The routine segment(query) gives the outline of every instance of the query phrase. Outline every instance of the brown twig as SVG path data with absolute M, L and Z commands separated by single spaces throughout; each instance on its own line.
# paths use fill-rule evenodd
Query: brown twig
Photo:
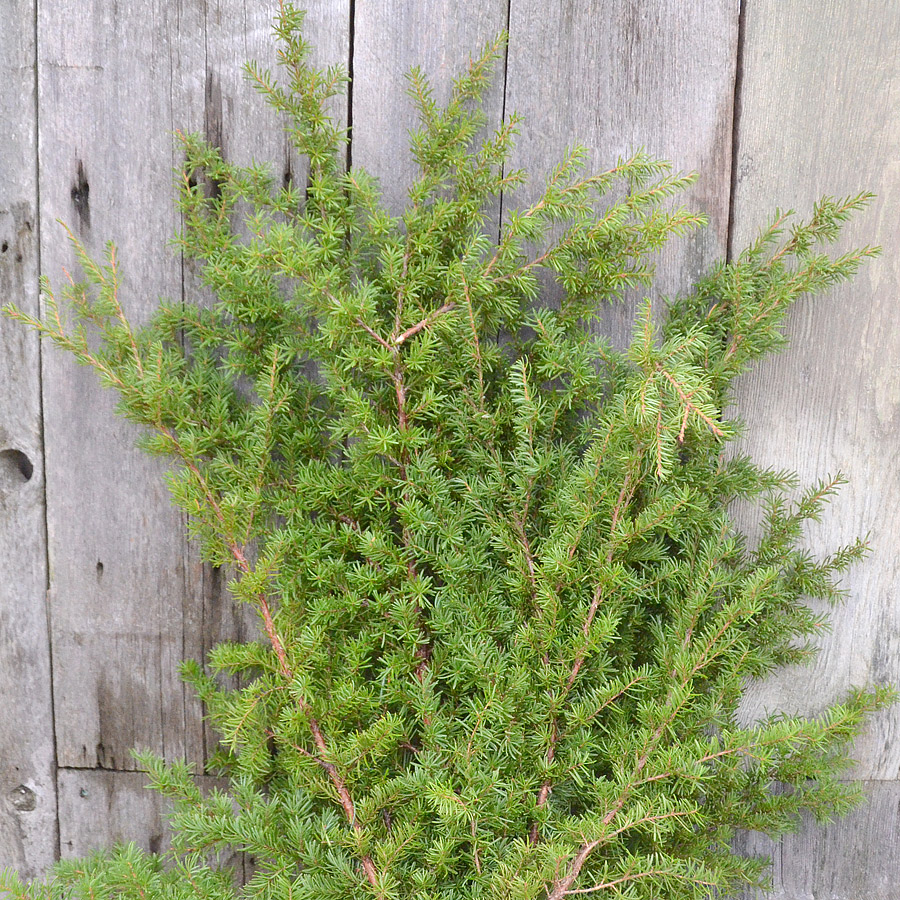
M 381 345 L 393 354 L 396 354 L 396 348 L 382 337 L 359 317 L 355 319 L 356 324 L 363 328 L 367 333 Z
M 304 751 L 318 762 L 326 771 L 337 793 L 348 822 L 355 832 L 362 828 L 357 821 L 353 801 L 345 782 L 334 764 L 328 761 L 329 752 L 325 737 L 317 720 L 313 715 L 308 702 L 302 697 L 296 697 L 296 701 L 307 722 L 308 727 L 318 752 L 317 756 Z M 227 523 L 221 507 L 199 468 L 181 446 L 171 429 L 160 427 L 161 431 L 169 437 L 176 452 L 198 481 L 210 507 L 215 513 L 225 533 L 223 537 L 238 568 L 244 575 L 250 574 L 252 569 L 242 546 L 227 535 Z M 256 596 L 266 633 L 278 661 L 279 672 L 286 682 L 292 682 L 294 676 L 289 664 L 286 651 L 276 629 L 268 601 L 264 593 L 260 592 Z M 378 886 L 378 875 L 371 857 L 364 853 L 360 859 L 368 881 L 380 898 L 382 894 Z
M 586 894 L 602 890 L 607 890 L 621 884 L 658 875 L 664 875 L 694 884 L 712 887 L 717 885 L 713 882 L 705 881 L 701 879 L 691 879 L 677 873 L 660 870 L 648 870 L 637 873 L 624 875 L 618 878 L 587 888 L 573 889 L 565 891 L 566 895 Z
M 584 845 L 570 864 L 567 874 L 555 883 L 552 890 L 548 892 L 548 900 L 561 900 L 568 893 L 571 886 L 577 878 L 586 860 L 596 847 L 602 842 L 598 839 Z
M 392 341 L 393 347 L 400 347 L 405 341 L 433 323 L 436 319 L 453 310 L 456 306 L 455 301 L 448 301 L 437 310 L 406 330 Z
M 613 806 L 602 820 L 604 826 L 610 824 L 624 806 L 635 787 L 641 783 L 639 777 L 664 734 L 688 699 L 686 695 L 669 713 L 653 732 L 645 744 L 641 753 L 636 762 L 630 778 Z M 570 866 L 566 876 L 554 883 L 553 889 L 548 892 L 548 900 L 559 900 L 568 893 L 572 893 L 569 889 L 577 877 L 586 860 L 596 847 L 614 837 L 626 829 L 650 820 L 654 817 L 646 817 L 637 822 L 631 823 L 586 844 L 580 849 Z M 676 690 L 684 687 L 710 658 L 709 652 L 739 615 L 741 611 L 736 611 L 734 615 L 710 638 L 695 664 L 683 678 L 678 686 L 671 685 L 664 706 L 669 702 Z M 690 812 L 664 813 L 667 818 L 690 815 Z

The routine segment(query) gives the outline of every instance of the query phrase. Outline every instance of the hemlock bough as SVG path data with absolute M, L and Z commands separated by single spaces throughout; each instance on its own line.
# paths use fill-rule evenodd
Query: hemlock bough
M 648 300 L 639 307 L 631 345 L 621 352 L 590 330 L 602 305 L 652 281 L 650 255 L 670 239 L 702 225 L 702 217 L 668 203 L 691 181 L 641 153 L 588 177 L 577 149 L 559 163 L 535 203 L 505 215 L 498 243 L 488 217 L 497 196 L 525 182 L 506 165 L 519 122 L 514 116 L 484 140 L 479 100 L 503 40 L 493 41 L 458 79 L 447 107 L 437 106 L 420 71 L 409 76 L 421 123 L 411 147 L 421 170 L 399 220 L 380 208 L 377 184 L 361 170 L 344 168 L 346 134 L 324 111 L 346 75 L 309 66 L 299 12 L 286 6 L 276 22 L 285 82 L 248 66 L 264 98 L 286 117 L 292 142 L 311 161 L 308 189 L 277 186 L 264 168 L 234 166 L 198 137 L 185 137 L 179 246 L 216 297 L 213 304 L 164 303 L 149 326 L 132 329 L 120 304 L 115 251 L 98 263 L 72 238 L 86 280 L 62 291 L 76 323 L 67 325 L 46 282 L 43 320 L 6 308 L 93 369 L 119 393 L 121 414 L 145 427 L 144 448 L 173 461 L 168 484 L 208 562 L 234 571 L 231 590 L 261 616 L 261 640 L 217 645 L 207 663 L 184 665 L 223 741 L 209 767 L 230 777 L 230 790 L 201 796 L 186 766 L 138 753 L 155 787 L 173 802 L 174 851 L 164 861 L 131 847 L 56 868 L 47 886 L 24 886 L 9 872 L 0 883 L 14 897 L 267 898 L 281 900 L 565 897 L 704 898 L 764 880 L 768 861 L 739 858 L 730 849 L 737 828 L 783 834 L 806 809 L 822 820 L 851 807 L 858 790 L 844 781 L 846 750 L 870 711 L 892 699 L 888 690 L 855 690 L 816 719 L 776 715 L 751 725 L 738 723 L 735 710 L 747 681 L 810 658 L 821 621 L 803 598 L 840 599 L 836 577 L 865 551 L 859 542 L 818 560 L 799 546 L 800 534 L 841 480 L 826 480 L 795 498 L 795 480 L 726 450 L 739 424 L 723 416 L 731 384 L 755 359 L 785 343 L 780 330 L 791 302 L 850 278 L 871 247 L 830 258 L 820 250 L 868 197 L 821 201 L 810 220 L 787 229 L 784 215 L 733 262 L 719 265 L 656 320 Z M 727 511 L 735 499 L 763 504 L 763 529 L 751 546 Z M 256 873 L 240 888 L 215 855 L 228 848 L 252 854 Z M 541 278 L 560 285 L 553 303 L 542 299 Z M 223 689 L 217 674 L 239 674 L 243 688 Z

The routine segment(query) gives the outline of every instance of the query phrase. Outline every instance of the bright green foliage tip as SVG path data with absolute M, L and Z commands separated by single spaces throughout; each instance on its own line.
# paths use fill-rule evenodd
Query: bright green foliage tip
M 175 848 L 163 863 L 132 848 L 57 868 L 48 886 L 23 887 L 9 873 L 1 885 L 15 897 L 324 900 L 527 900 L 546 897 L 705 898 L 765 879 L 766 861 L 738 858 L 729 849 L 737 828 L 781 834 L 807 809 L 823 820 L 850 807 L 858 791 L 844 781 L 847 747 L 869 712 L 889 700 L 886 691 L 856 691 L 814 720 L 777 715 L 748 727 L 735 711 L 746 682 L 812 657 L 811 639 L 822 623 L 803 598 L 839 599 L 835 578 L 865 551 L 859 543 L 819 560 L 798 546 L 801 531 L 839 481 L 826 481 L 791 502 L 792 480 L 726 450 L 738 424 L 722 416 L 732 380 L 756 358 L 781 345 L 784 317 L 793 300 L 850 278 L 871 248 L 831 258 L 818 249 L 868 197 L 822 201 L 810 221 L 785 234 L 783 217 L 734 262 L 718 266 L 658 322 L 648 302 L 638 313 L 631 347 L 619 352 L 591 330 L 599 309 L 652 280 L 650 256 L 670 238 L 702 225 L 701 217 L 667 202 L 690 181 L 642 154 L 588 177 L 575 150 L 553 171 L 537 201 L 506 215 L 499 238 L 489 216 L 499 194 L 525 181 L 506 165 L 519 122 L 514 117 L 485 139 L 479 101 L 503 41 L 495 40 L 458 80 L 447 107 L 437 105 L 421 72 L 410 74 L 410 93 L 422 121 L 411 147 L 421 170 L 402 218 L 383 211 L 374 179 L 344 165 L 346 136 L 324 110 L 347 76 L 309 67 L 299 13 L 287 7 L 277 22 L 283 77 L 248 68 L 267 101 L 284 115 L 292 142 L 310 161 L 309 188 L 279 187 L 263 168 L 234 166 L 198 137 L 185 137 L 179 246 L 216 299 L 213 304 L 163 304 L 149 326 L 133 330 L 120 306 L 115 252 L 95 263 L 73 238 L 86 282 L 65 288 L 66 326 L 48 285 L 42 322 L 9 309 L 93 369 L 119 393 L 121 414 L 145 427 L 145 449 L 171 459 L 170 487 L 209 563 L 231 566 L 233 595 L 260 612 L 260 640 L 215 647 L 206 663 L 184 665 L 223 741 L 212 766 L 230 777 L 229 792 L 200 795 L 186 766 L 140 756 L 155 787 L 172 801 Z M 764 528 L 752 547 L 736 529 L 727 508 L 738 497 L 764 505 Z M 256 873 L 240 888 L 215 860 L 225 849 L 253 855 Z M 541 298 L 548 278 L 559 283 L 552 304 Z M 244 687 L 226 690 L 217 678 L 236 674 Z

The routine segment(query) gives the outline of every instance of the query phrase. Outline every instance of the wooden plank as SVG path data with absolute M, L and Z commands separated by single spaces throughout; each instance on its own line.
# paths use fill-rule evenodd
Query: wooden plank
M 181 515 L 171 507 L 161 479 L 164 466 L 133 450 L 135 430 L 112 417 L 113 397 L 99 390 L 91 373 L 75 369 L 70 360 L 48 353 L 44 372 L 56 705 L 60 765 L 130 770 L 129 749 L 136 745 L 201 764 L 209 745 L 196 702 L 177 676 L 176 663 L 184 656 L 200 656 L 219 636 L 238 636 L 241 628 L 221 597 L 221 580 L 199 564 L 195 551 L 184 543 Z M 167 4 L 94 0 L 77 18 L 63 17 L 49 4 L 41 8 L 42 209 L 45 220 L 64 219 L 95 254 L 109 237 L 118 243 L 125 308 L 134 321 L 146 319 L 160 296 L 178 297 L 197 282 L 166 246 L 179 223 L 172 205 L 172 172 L 178 161 L 171 132 L 177 129 L 203 132 L 241 162 L 255 155 L 274 155 L 277 172 L 288 170 L 286 142 L 238 71 L 246 56 L 274 60 L 270 10 L 236 2 Z M 346 59 L 349 7 L 321 1 L 310 12 L 310 37 L 328 34 Z M 73 261 L 60 228 L 53 226 L 43 237 L 43 268 L 56 282 Z
M 56 677 L 54 682 L 61 763 L 65 766 L 133 769 L 128 750 L 136 745 L 201 764 L 215 738 L 202 724 L 200 705 L 176 675 L 177 662 L 184 657 L 202 658 L 211 645 L 226 637 L 240 637 L 248 627 L 224 595 L 222 575 L 203 566 L 183 536 L 183 517 L 171 507 L 160 477 L 164 467 L 133 450 L 134 430 L 111 416 L 114 399 L 98 389 L 92 377 L 55 353 L 45 363 L 46 408 Z M 304 170 L 291 156 L 279 125 L 240 74 L 240 64 L 250 56 L 274 66 L 270 11 L 234 1 L 157 6 L 151 3 L 120 4 L 98 0 L 76 22 L 63 21 L 49 8 L 41 11 L 42 202 L 45 220 L 66 219 L 95 254 L 109 237 L 117 241 L 123 276 L 123 297 L 129 315 L 140 322 L 155 308 L 157 296 L 197 295 L 197 275 L 165 246 L 179 222 L 172 206 L 172 170 L 177 164 L 171 133 L 177 129 L 203 132 L 233 160 L 272 159 L 277 173 L 305 178 Z M 79 819 L 71 802 L 61 814 L 65 853 L 79 853 L 103 837 L 143 834 L 146 843 L 150 821 L 133 813 L 146 806 L 139 780 L 103 774 L 116 789 L 101 834 L 90 818 Z M 348 3 L 322 2 L 311 7 L 308 29 L 313 42 L 326 35 L 321 52 L 331 61 L 347 58 L 349 20 Z M 44 237 L 44 270 L 55 279 L 73 263 L 59 228 Z
M 147 779 L 144 773 L 69 769 L 60 768 L 59 773 L 59 813 L 61 858 L 79 858 L 97 850 L 108 849 L 114 845 L 132 842 L 144 850 L 156 853 L 167 851 L 171 845 L 171 828 L 168 820 L 169 804 L 161 795 L 147 787 Z M 204 792 L 223 785 L 222 780 L 198 775 L 197 782 Z M 242 876 L 244 863 L 240 854 L 235 853 L 221 862 L 235 869 Z
M 51 863 L 57 853 L 55 768 L 46 603 L 47 580 L 40 408 L 40 350 L 36 336 L 6 318 L 0 321 L 0 545 L 7 551 L 0 555 L 0 866 L 10 865 L 24 876 L 34 876 Z M 37 312 L 38 238 L 36 155 L 34 0 L 11 0 L 4 12 L 4 25 L 0 30 L 0 156 L 3 167 L 0 200 L 0 302 L 14 302 L 32 315 Z
M 842 196 L 869 188 L 879 195 L 872 208 L 850 226 L 846 244 L 879 242 L 888 249 L 883 257 L 865 267 L 854 283 L 817 302 L 801 301 L 792 312 L 788 329 L 793 343 L 786 353 L 770 360 L 743 381 L 737 400 L 750 428 L 743 446 L 764 464 L 795 469 L 807 483 L 828 473 L 845 472 L 851 479 L 811 532 L 810 547 L 823 554 L 861 534 L 871 533 L 872 555 L 845 577 L 851 599 L 834 613 L 832 634 L 823 639 L 821 654 L 812 669 L 788 672 L 753 691 L 744 708 L 748 718 L 774 707 L 814 714 L 841 696 L 848 686 L 869 683 L 897 684 L 900 679 L 900 607 L 895 594 L 900 572 L 896 543 L 900 522 L 900 475 L 894 453 L 900 433 L 900 310 L 897 303 L 900 263 L 892 249 L 900 242 L 900 122 L 895 114 L 900 102 L 900 16 L 885 16 L 883 4 L 870 0 L 849 6 L 832 3 L 816 6 L 813 16 L 809 4 L 764 0 L 747 8 L 734 217 L 737 246 L 746 243 L 771 217 L 775 203 L 807 213 L 821 194 Z M 900 770 L 900 706 L 879 715 L 858 747 L 858 777 L 895 780 Z
M 671 0 L 648 3 L 595 0 L 579 4 L 549 4 L 536 0 L 512 0 L 506 108 L 526 116 L 512 166 L 526 168 L 532 176 L 531 184 L 503 201 L 505 210 L 525 204 L 539 192 L 547 172 L 561 159 L 566 149 L 578 143 L 589 149 L 589 169 L 600 171 L 642 147 L 657 158 L 669 159 L 678 171 L 699 171 L 699 179 L 683 202 L 708 214 L 709 228 L 670 245 L 658 258 L 658 277 L 651 296 L 657 297 L 681 291 L 725 252 L 727 239 L 733 107 L 739 0 L 712 0 L 692 4 Z M 631 333 L 633 305 L 624 304 L 606 311 L 601 328 L 618 344 L 626 343 Z
M 165 817 L 166 803 L 160 795 L 146 788 L 146 778 L 143 773 L 72 769 L 60 768 L 58 775 L 59 793 L 60 842 L 62 858 L 79 858 L 97 850 L 109 848 L 115 844 L 133 842 L 143 849 L 153 852 L 163 852 L 170 848 L 171 834 Z
M 242 165 L 259 162 L 269 165 L 277 182 L 305 184 L 308 170 L 307 160 L 299 158 L 285 133 L 283 120 L 269 107 L 243 73 L 242 65 L 252 59 L 279 76 L 271 7 L 247 5 L 241 0 L 221 0 L 207 5 L 195 4 L 196 32 L 203 35 L 202 67 L 198 65 L 199 54 L 188 49 L 176 65 L 186 86 L 177 114 L 219 147 L 228 160 Z M 211 647 L 223 639 L 246 639 L 257 631 L 256 616 L 248 606 L 238 610 L 223 600 L 225 575 L 201 564 L 195 547 L 187 546 L 183 657 L 203 660 Z M 321 66 L 348 63 L 351 0 L 317 0 L 305 3 L 304 34 L 313 46 L 311 60 Z M 182 270 L 184 298 L 189 302 L 211 302 L 209 292 L 201 285 L 196 264 L 188 263 Z M 334 98 L 330 111 L 339 125 L 347 124 L 347 97 Z M 207 727 L 204 733 L 204 754 L 215 745 L 216 735 Z M 199 718 L 200 704 L 190 696 L 186 705 L 195 721 Z
M 441 104 L 449 98 L 453 78 L 464 70 L 470 58 L 507 25 L 507 0 L 468 0 L 461 2 L 434 0 L 424 4 L 415 0 L 384 0 L 378 3 L 361 3 L 356 6 L 354 51 L 353 57 L 352 164 L 363 168 L 380 179 L 385 206 L 395 215 L 404 209 L 407 192 L 418 170 L 409 152 L 409 132 L 418 126 L 414 105 L 407 95 L 406 73 L 416 65 L 431 79 L 435 99 Z M 504 73 L 500 64 L 493 87 L 486 97 L 485 110 L 490 128 L 496 128 L 501 123 Z
M 900 98 L 900 19 L 875 0 L 847 4 L 762 1 L 747 5 L 739 117 L 734 206 L 735 245 L 740 248 L 769 220 L 776 204 L 808 214 L 820 194 L 843 196 L 869 188 L 879 195 L 872 208 L 851 225 L 845 245 L 879 242 L 889 249 L 882 259 L 867 265 L 854 284 L 814 302 L 801 301 L 790 316 L 791 348 L 744 378 L 737 402 L 749 426 L 743 447 L 764 464 L 796 469 L 805 483 L 840 470 L 852 478 L 810 533 L 809 546 L 820 555 L 868 531 L 873 554 L 845 577 L 850 598 L 833 616 L 833 634 L 823 638 L 821 654 L 812 668 L 787 673 L 751 690 L 743 710 L 748 719 L 775 708 L 815 715 L 853 684 L 898 682 L 900 675 L 900 609 L 895 598 L 900 569 L 896 547 L 900 482 L 895 450 L 900 432 L 900 312 L 897 305 L 900 264 L 892 249 L 900 240 L 900 126 L 896 114 Z M 879 714 L 856 749 L 858 776 L 885 781 L 871 785 L 872 800 L 866 808 L 824 831 L 808 828 L 784 841 L 776 874 L 776 898 L 888 900 L 897 896 L 900 868 L 896 839 L 898 792 L 900 708 Z
M 220 147 L 226 159 L 239 164 L 266 163 L 280 182 L 305 183 L 308 169 L 306 160 L 298 158 L 284 130 L 284 120 L 269 107 L 243 72 L 243 64 L 252 59 L 279 78 L 272 16 L 277 5 L 248 5 L 238 0 L 216 0 L 208 4 L 194 3 L 198 30 L 203 36 L 203 54 L 200 66 L 196 54 L 178 62 L 187 87 L 177 114 L 193 122 L 193 128 L 204 133 L 208 140 Z M 300 5 L 307 11 L 302 33 L 312 46 L 311 63 L 323 67 L 338 64 L 347 67 L 350 41 L 350 0 L 315 0 Z M 330 111 L 338 124 L 346 125 L 348 100 L 343 96 L 331 100 Z M 197 291 L 196 282 L 189 281 L 189 291 Z
M 133 446 L 137 431 L 112 418 L 115 397 L 100 390 L 93 375 L 55 351 L 46 352 L 44 366 L 45 420 L 55 699 L 60 766 L 133 768 L 128 749 L 137 745 L 198 760 L 197 731 L 185 721 L 185 693 L 173 668 L 182 648 L 182 609 L 185 593 L 185 551 L 179 514 L 170 506 L 161 479 L 164 465 L 144 458 Z M 145 321 L 160 294 L 180 295 L 181 263 L 164 246 L 178 223 L 171 205 L 173 156 L 171 130 L 184 123 L 176 119 L 177 90 L 172 85 L 173 41 L 192 39 L 190 31 L 180 35 L 174 10 L 147 2 L 119 5 L 97 1 L 72 18 L 47 3 L 40 8 L 41 208 L 46 227 L 42 235 L 42 270 L 56 283 L 64 270 L 77 271 L 57 218 L 67 222 L 95 255 L 109 238 L 118 243 L 125 306 L 132 319 Z

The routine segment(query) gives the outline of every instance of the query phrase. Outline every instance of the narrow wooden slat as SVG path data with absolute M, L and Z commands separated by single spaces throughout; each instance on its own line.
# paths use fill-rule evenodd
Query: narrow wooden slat
M 845 195 L 871 189 L 879 195 L 871 209 L 851 223 L 845 245 L 879 242 L 887 248 L 882 258 L 866 265 L 854 283 L 816 301 L 801 301 L 792 312 L 788 329 L 793 343 L 786 353 L 770 360 L 743 381 L 737 402 L 749 426 L 744 446 L 763 464 L 796 469 L 805 483 L 830 473 L 844 472 L 851 478 L 810 533 L 810 546 L 820 555 L 869 532 L 872 554 L 845 577 L 850 600 L 833 614 L 833 634 L 822 638 L 823 651 L 812 669 L 790 672 L 754 691 L 744 710 L 749 717 L 772 707 L 815 713 L 841 696 L 850 684 L 896 684 L 900 675 L 900 607 L 897 603 L 900 472 L 893 459 L 900 434 L 900 310 L 897 300 L 900 265 L 893 249 L 900 240 L 900 182 L 897 177 L 900 146 L 900 16 L 883 17 L 884 7 L 873 0 L 848 7 L 837 4 L 818 5 L 814 16 L 804 3 L 782 4 L 768 0 L 748 6 L 734 215 L 736 246 L 746 243 L 771 218 L 775 204 L 795 208 L 807 217 L 820 194 Z M 900 768 L 900 707 L 879 715 L 857 750 L 860 778 L 896 779 Z
M 253 60 L 284 84 L 289 76 L 278 66 L 276 57 L 277 45 L 273 32 L 275 4 L 248 4 L 234 0 L 217 0 L 210 4 L 193 3 L 203 44 L 202 55 L 195 54 L 178 62 L 185 88 L 178 115 L 192 122 L 192 127 L 221 149 L 227 160 L 244 165 L 256 162 L 267 165 L 279 184 L 290 182 L 305 184 L 308 168 L 306 160 L 298 158 L 284 129 L 285 120 L 267 105 L 243 70 L 245 62 Z M 302 33 L 311 46 L 311 64 L 324 68 L 334 65 L 348 66 L 350 36 L 350 0 L 313 0 L 299 5 L 306 11 Z M 338 125 L 346 125 L 348 99 L 343 95 L 330 100 L 329 111 Z
M 751 855 L 773 857 L 772 890 L 768 892 L 747 892 L 745 900 L 804 900 L 811 897 L 817 900 L 843 900 L 847 898 L 873 900 L 893 900 L 897 895 L 897 874 L 900 870 L 900 845 L 896 837 L 900 823 L 900 785 L 895 780 L 866 784 L 866 803 L 843 819 L 823 826 L 807 821 L 796 833 L 788 834 L 779 845 L 759 835 L 744 837 L 741 847 Z
M 40 355 L 37 337 L 9 319 L 0 319 L 0 546 L 5 550 L 0 556 L 0 867 L 10 865 L 24 876 L 36 875 L 53 860 L 57 849 L 53 728 L 50 686 L 50 661 L 46 611 L 46 557 L 40 410 Z M 38 239 L 36 155 L 34 0 L 14 0 L 5 7 L 0 35 L 0 197 L 0 303 L 12 302 L 33 316 L 37 311 Z
M 167 805 L 160 795 L 146 788 L 147 780 L 143 773 L 69 769 L 61 768 L 58 773 L 59 793 L 60 842 L 62 858 L 79 858 L 97 850 L 112 848 L 113 844 L 133 842 L 144 850 L 159 852 L 169 849 L 171 836 L 166 817 Z
M 128 753 L 134 745 L 201 764 L 216 738 L 202 726 L 200 705 L 177 676 L 177 663 L 184 657 L 202 658 L 213 643 L 245 633 L 248 626 L 234 611 L 223 589 L 224 575 L 205 567 L 183 537 L 183 517 L 171 506 L 161 478 L 165 467 L 132 448 L 136 431 L 112 416 L 113 398 L 97 389 L 94 378 L 57 353 L 47 354 L 45 369 L 56 703 L 61 765 L 122 771 L 135 767 Z M 46 221 L 62 217 L 95 255 L 109 238 L 118 243 L 124 308 L 135 321 L 146 320 L 161 296 L 203 299 L 196 273 L 166 247 L 179 222 L 173 207 L 173 170 L 179 163 L 172 131 L 200 131 L 233 161 L 270 160 L 277 175 L 305 179 L 305 169 L 290 152 L 279 124 L 240 73 L 241 64 L 252 57 L 273 68 L 272 10 L 229 0 L 174 5 L 143 2 L 124 5 L 97 0 L 74 20 L 49 3 L 41 12 L 42 204 Z M 94 773 L 115 786 L 115 798 L 98 833 L 90 804 L 68 802 L 61 814 L 64 853 L 78 855 L 95 837 L 149 834 L 140 816 L 129 822 L 146 801 L 131 797 L 141 779 Z M 311 5 L 307 29 L 321 61 L 347 62 L 349 6 L 323 2 Z M 60 227 L 44 234 L 44 269 L 56 282 L 73 261 Z M 346 105 L 336 104 L 336 116 L 346 116 Z M 63 776 L 59 788 L 64 791 L 72 776 Z
M 253 59 L 283 82 L 287 75 L 277 66 L 273 21 L 274 7 L 248 5 L 238 0 L 220 0 L 208 7 L 195 3 L 196 32 L 202 41 L 203 51 L 186 49 L 177 66 L 185 86 L 178 115 L 218 147 L 229 161 L 240 164 L 262 163 L 269 167 L 277 186 L 288 182 L 305 185 L 308 169 L 307 160 L 299 158 L 284 130 L 285 122 L 265 102 L 243 71 L 243 64 Z M 224 639 L 246 639 L 258 630 L 254 614 L 247 606 L 237 612 L 225 598 L 224 582 L 228 575 L 201 564 L 196 548 L 190 545 L 185 548 L 184 641 L 182 652 L 185 658 L 204 659 L 212 646 Z M 312 43 L 312 62 L 318 66 L 348 65 L 350 18 L 349 0 L 318 0 L 305 4 L 304 36 Z M 213 299 L 201 285 L 197 263 L 187 262 L 182 271 L 185 302 L 211 303 Z M 344 95 L 332 101 L 330 111 L 339 125 L 346 125 L 347 101 Z M 199 721 L 200 704 L 191 696 L 186 703 L 193 721 Z M 208 727 L 203 736 L 205 753 L 215 745 L 216 734 Z
M 709 215 L 710 228 L 673 243 L 658 257 L 658 276 L 652 295 L 656 297 L 683 289 L 726 251 L 734 84 L 739 3 L 735 0 L 686 3 L 676 0 L 648 3 L 595 0 L 579 4 L 549 4 L 536 0 L 511 0 L 509 54 L 506 109 L 526 116 L 512 165 L 528 169 L 533 183 L 504 200 L 504 210 L 525 204 L 540 191 L 546 175 L 572 146 L 579 144 L 589 149 L 589 168 L 597 172 L 611 167 L 619 156 L 628 156 L 640 148 L 671 162 L 678 171 L 699 171 L 699 180 L 682 202 Z M 628 342 L 634 307 L 628 303 L 605 312 L 602 328 L 618 345 Z
M 818 556 L 868 532 L 873 553 L 844 578 L 850 599 L 834 613 L 832 634 L 822 637 L 822 651 L 813 668 L 787 672 L 750 692 L 743 711 L 748 720 L 774 708 L 815 715 L 852 685 L 898 682 L 900 675 L 900 607 L 897 602 L 900 472 L 895 461 L 900 428 L 900 309 L 897 304 L 900 264 L 893 249 L 900 240 L 900 119 L 900 18 L 878 2 L 808 4 L 762 0 L 747 5 L 734 198 L 735 247 L 743 246 L 771 217 L 776 204 L 808 215 L 820 194 L 841 196 L 871 189 L 879 195 L 871 209 L 851 225 L 844 246 L 878 242 L 888 251 L 866 267 L 854 283 L 816 301 L 801 301 L 789 317 L 790 349 L 744 378 L 737 403 L 749 426 L 743 447 L 764 464 L 797 470 L 805 483 L 840 470 L 852 479 L 825 512 L 822 523 L 810 529 L 809 546 Z M 871 803 L 845 821 L 821 831 L 811 826 L 784 840 L 776 873 L 776 898 L 893 900 L 900 877 L 896 835 L 897 828 L 900 708 L 879 714 L 856 749 L 857 776 L 883 780 L 869 786 Z
M 185 693 L 173 668 L 182 647 L 182 606 L 185 589 L 184 552 L 180 516 L 170 505 L 162 482 L 163 464 L 144 458 L 133 446 L 137 431 L 113 417 L 114 397 L 97 386 L 95 377 L 56 351 L 45 352 L 44 375 L 55 697 L 60 765 L 132 769 L 129 748 L 137 745 L 198 760 L 197 738 L 185 728 Z M 43 217 L 42 264 L 52 282 L 61 282 L 63 269 L 78 273 L 57 218 L 66 221 L 93 254 L 100 254 L 107 239 L 118 243 L 124 305 L 134 321 L 146 320 L 161 293 L 175 298 L 181 294 L 180 262 L 165 246 L 178 222 L 171 203 L 173 158 L 171 130 L 182 123 L 174 107 L 180 101 L 173 83 L 174 41 L 191 39 L 171 6 L 149 2 L 114 4 L 98 0 L 71 17 L 57 4 L 43 4 L 40 11 L 41 200 Z
M 408 190 L 418 171 L 409 151 L 409 132 L 419 126 L 413 101 L 407 95 L 407 74 L 412 67 L 419 67 L 431 81 L 436 102 L 445 103 L 449 98 L 453 80 L 488 41 L 507 26 L 507 0 L 467 0 L 458 3 L 447 0 L 385 0 L 377 3 L 357 3 L 356 10 L 353 73 L 353 138 L 352 161 L 380 179 L 386 206 L 395 215 L 403 210 Z M 485 110 L 489 128 L 499 127 L 502 115 L 503 87 L 502 61 L 497 68 L 496 81 L 486 97 Z

